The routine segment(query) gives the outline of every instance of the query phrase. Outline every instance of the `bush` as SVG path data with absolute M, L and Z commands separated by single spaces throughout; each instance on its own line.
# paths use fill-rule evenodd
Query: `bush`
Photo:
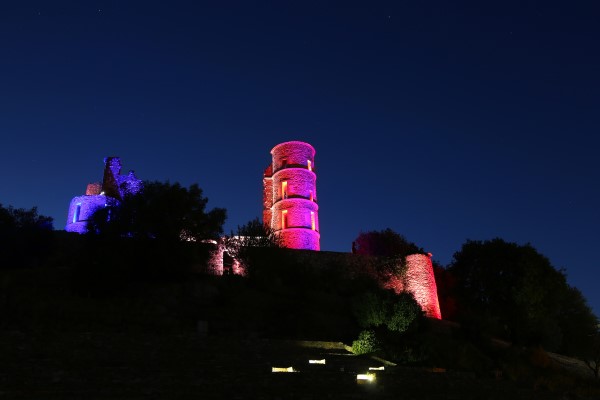
M 391 313 L 386 322 L 386 325 L 389 330 L 402 333 L 406 331 L 413 322 L 417 320 L 422 313 L 422 310 L 412 295 L 408 293 L 402 293 L 393 305 Z
M 363 354 L 372 353 L 380 350 L 380 345 L 379 341 L 376 336 L 375 332 L 372 330 L 365 330 L 360 332 L 359 336 L 357 340 L 353 341 L 352 346 L 352 350 L 354 354 Z
M 422 315 L 422 311 L 412 294 L 404 292 L 398 295 L 388 290 L 376 290 L 364 293 L 356 298 L 353 305 L 353 311 L 359 325 L 364 328 L 370 328 L 374 327 L 385 326 L 391 331 L 403 333 Z

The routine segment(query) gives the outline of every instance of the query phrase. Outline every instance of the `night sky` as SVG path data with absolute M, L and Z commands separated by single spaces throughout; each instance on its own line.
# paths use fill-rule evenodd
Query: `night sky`
M 247 1 L 176 2 L 84 1 L 2 2 L 0 13 L 0 204 L 27 208 L 38 206 L 40 213 L 54 217 L 55 230 L 64 228 L 70 198 L 84 193 L 87 183 L 101 180 L 104 156 L 121 156 L 125 173 L 132 168 L 141 179 L 200 184 L 211 206 L 228 209 L 227 232 L 261 214 L 262 174 L 275 144 L 290 140 L 304 140 L 315 146 L 322 250 L 347 251 L 360 231 L 391 228 L 433 253 L 435 259 L 446 265 L 466 239 L 483 240 L 497 237 L 523 244 L 529 242 L 559 268 L 566 268 L 569 283 L 581 289 L 598 315 L 600 310 L 598 245 L 600 241 L 600 169 L 598 162 L 600 123 L 600 11 L 595 1 L 486 2 L 458 3 L 442 0 L 405 2 Z

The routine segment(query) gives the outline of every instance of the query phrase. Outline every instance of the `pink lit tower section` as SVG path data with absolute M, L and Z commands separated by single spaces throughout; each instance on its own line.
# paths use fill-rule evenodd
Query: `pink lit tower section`
M 284 247 L 295 249 L 320 250 L 320 240 L 316 183 L 315 165 L 314 160 L 315 150 L 310 144 L 299 141 L 291 141 L 276 145 L 271 151 L 272 163 L 265 171 L 263 181 L 263 223 L 273 229 L 280 238 Z

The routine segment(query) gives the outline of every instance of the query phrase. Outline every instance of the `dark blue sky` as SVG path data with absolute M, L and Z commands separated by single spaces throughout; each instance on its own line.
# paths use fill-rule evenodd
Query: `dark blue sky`
M 17 207 L 38 206 L 41 213 L 55 218 L 55 228 L 63 229 L 70 199 L 85 192 L 86 183 L 101 180 L 104 156 L 121 156 L 125 171 L 133 168 L 141 179 L 200 184 L 211 205 L 228 208 L 227 232 L 261 214 L 261 174 L 270 161 L 270 149 L 279 142 L 304 139 L 316 148 L 322 250 L 347 251 L 360 231 L 390 227 L 433 253 L 445 265 L 466 239 L 500 238 L 521 243 L 530 242 L 557 267 L 566 269 L 570 283 L 581 289 L 596 312 L 600 313 L 598 258 L 600 215 L 599 119 L 600 93 L 600 12 L 593 2 L 538 1 L 453 3 L 448 1 L 408 2 L 343 2 L 307 1 L 235 2 L 19 1 L 0 6 L 0 203 Z

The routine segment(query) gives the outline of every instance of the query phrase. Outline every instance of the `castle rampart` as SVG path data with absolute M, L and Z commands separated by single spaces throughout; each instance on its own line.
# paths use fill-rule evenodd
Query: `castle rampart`
M 427 316 L 433 318 L 441 319 L 441 312 L 438 299 L 436 283 L 430 254 L 413 254 L 405 257 L 403 271 L 399 276 L 392 276 L 384 286 L 386 288 L 393 289 L 397 294 L 405 291 L 412 294 Z

